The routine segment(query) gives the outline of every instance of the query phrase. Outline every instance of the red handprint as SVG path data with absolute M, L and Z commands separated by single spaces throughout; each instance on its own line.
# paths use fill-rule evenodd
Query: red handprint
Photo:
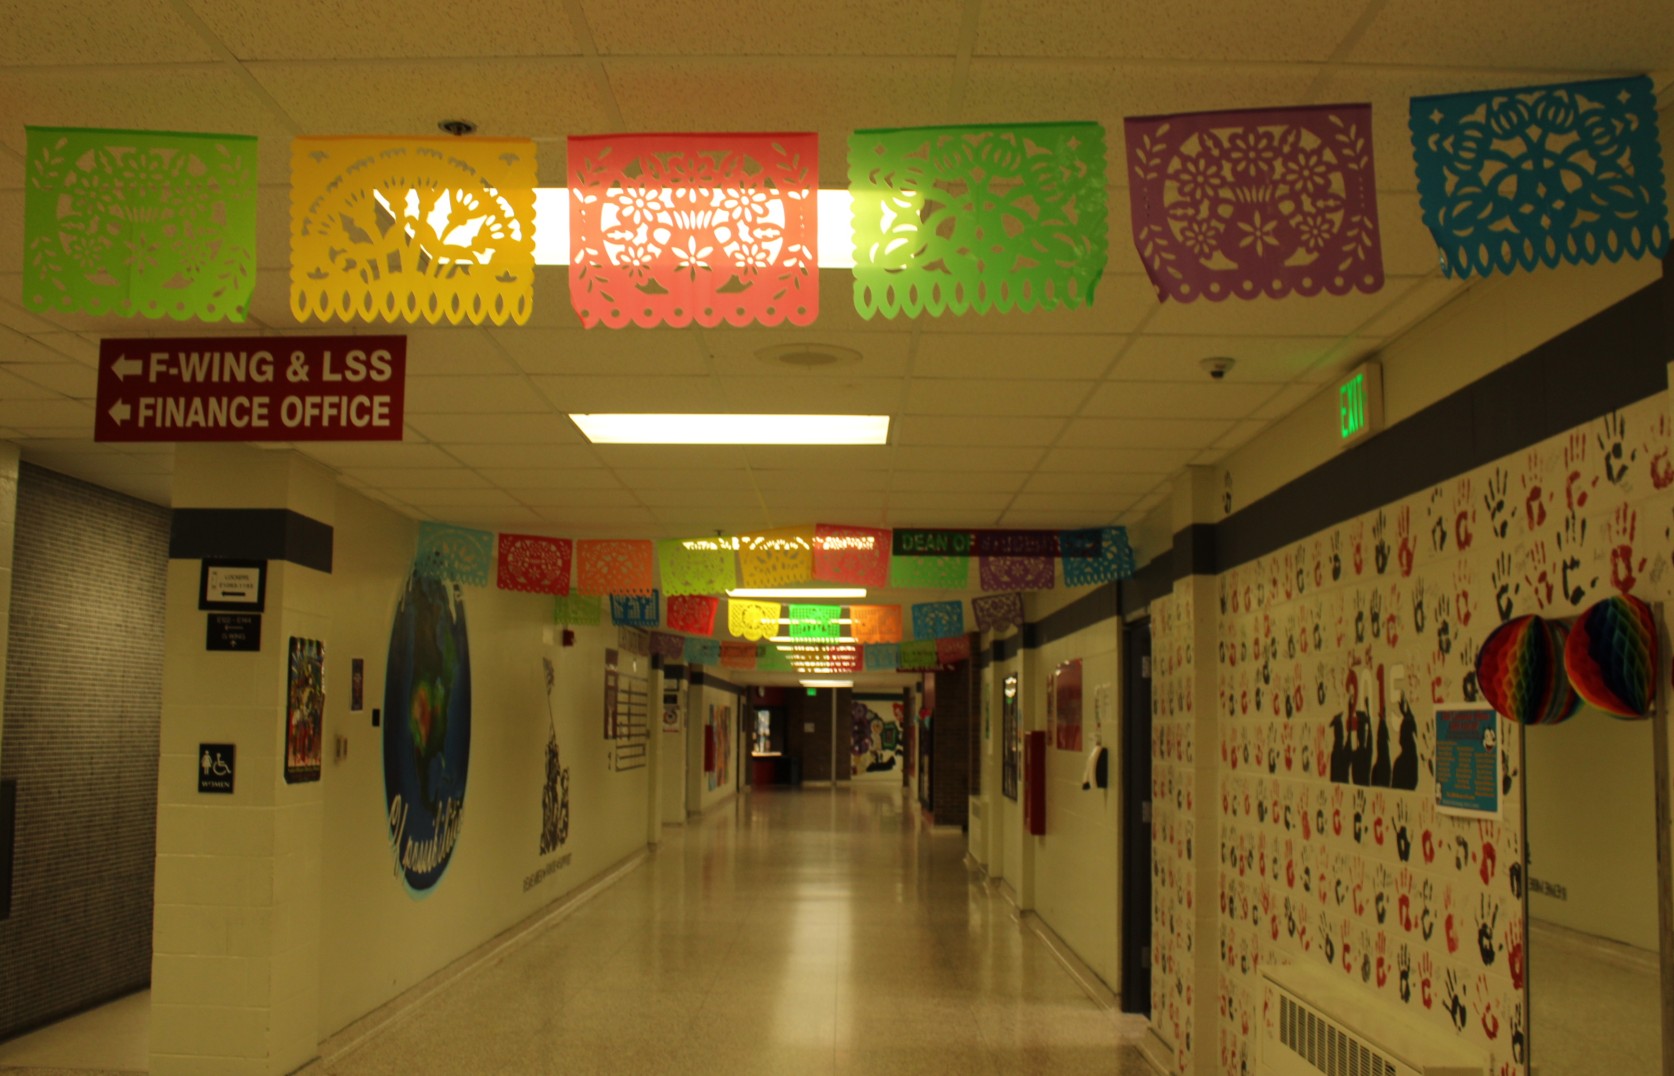
M 1425 952 L 1421 957 L 1417 969 L 1419 978 L 1421 1002 L 1426 1010 L 1433 1008 L 1432 980 L 1433 976 L 1433 962 L 1429 953 Z
M 1571 434 L 1563 451 L 1563 458 L 1566 475 L 1565 491 L 1567 508 L 1572 515 L 1577 509 L 1585 506 L 1598 481 L 1597 474 L 1585 476 L 1587 449 L 1587 440 L 1584 433 L 1577 432 Z
M 1611 583 L 1620 592 L 1625 594 L 1631 591 L 1638 579 L 1636 572 L 1645 570 L 1647 560 L 1642 557 L 1636 559 L 1633 548 L 1637 523 L 1637 513 L 1630 504 L 1623 504 L 1611 515 L 1607 529 L 1610 553 Z
M 1541 487 L 1542 463 L 1538 450 L 1531 450 L 1526 459 L 1526 469 L 1520 476 L 1520 481 L 1525 497 L 1525 518 L 1527 529 L 1533 531 L 1544 525 L 1546 518 L 1545 496 Z
M 1454 503 L 1454 527 L 1456 547 L 1459 552 L 1468 551 L 1472 544 L 1475 515 L 1475 509 L 1471 499 L 1471 481 L 1469 477 L 1463 477 L 1456 483 Z
M 1524 946 L 1524 925 L 1521 916 L 1516 916 L 1509 921 L 1506 932 L 1507 965 L 1514 989 L 1522 990 L 1525 979 Z
M 1410 508 L 1403 505 L 1397 517 L 1397 533 L 1398 545 L 1397 558 L 1400 574 L 1403 578 L 1411 575 L 1413 569 L 1415 552 L 1411 531 Z
M 1657 419 L 1653 424 L 1641 453 L 1648 457 L 1650 475 L 1654 489 L 1661 490 L 1674 484 L 1674 464 L 1669 461 L 1670 443 L 1670 420 L 1666 411 L 1659 411 Z
M 1555 584 L 1551 576 L 1546 544 L 1543 540 L 1537 542 L 1529 551 L 1525 559 L 1525 582 L 1528 586 L 1538 609 L 1544 609 L 1553 599 L 1555 591 Z

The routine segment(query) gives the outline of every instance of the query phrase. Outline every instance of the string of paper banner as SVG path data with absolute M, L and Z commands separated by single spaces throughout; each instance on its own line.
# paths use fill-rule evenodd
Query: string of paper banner
M 758 535 L 680 540 L 578 540 L 482 531 L 426 521 L 421 524 L 414 570 L 423 575 L 466 585 L 488 586 L 492 574 L 499 589 L 554 595 L 558 624 L 599 624 L 606 614 L 619 627 L 648 631 L 647 651 L 666 660 L 744 669 L 901 670 L 930 669 L 970 657 L 969 631 L 999 631 L 1023 623 L 1023 591 L 1055 588 L 1090 586 L 1127 578 L 1134 572 L 1134 555 L 1122 526 L 1064 531 L 878 529 L 824 524 L 776 529 Z M 903 606 L 806 604 L 728 598 L 723 622 L 719 594 L 738 588 L 779 588 L 818 583 L 860 587 L 969 588 L 973 561 L 984 594 L 972 598 L 970 622 L 962 598 Z M 735 641 L 714 638 L 721 623 Z
M 811 324 L 819 314 L 818 139 L 814 134 L 599 135 L 568 138 L 567 252 L 572 305 L 584 326 Z M 865 317 L 1084 307 L 1107 264 L 1106 139 L 1099 123 L 1063 123 L 856 130 L 848 143 L 855 307 Z M 1349 104 L 1130 118 L 1124 121 L 1134 243 L 1159 297 L 1180 301 L 1378 291 L 1383 282 L 1369 104 Z M 292 140 L 291 305 L 297 319 L 525 323 L 531 314 L 537 233 L 557 233 L 559 208 L 537 210 L 536 145 L 528 139 L 308 138 Z M 1422 213 L 1449 276 L 1664 254 L 1670 237 L 1652 81 L 1644 76 L 1413 98 L 1408 112 Z M 30 309 L 243 321 L 254 288 L 257 167 L 254 137 L 29 127 L 24 298 Z

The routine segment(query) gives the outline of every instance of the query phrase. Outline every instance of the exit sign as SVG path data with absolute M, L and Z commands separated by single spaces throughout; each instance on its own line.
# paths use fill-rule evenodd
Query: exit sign
M 1338 432 L 1337 442 L 1341 448 L 1357 443 L 1382 429 L 1384 421 L 1381 366 L 1377 361 L 1369 361 L 1359 367 L 1338 384 L 1336 413 Z

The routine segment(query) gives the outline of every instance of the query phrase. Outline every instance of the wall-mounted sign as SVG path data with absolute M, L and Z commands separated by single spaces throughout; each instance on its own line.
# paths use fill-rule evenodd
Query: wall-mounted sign
M 261 615 L 253 613 L 211 613 L 208 617 L 206 643 L 206 651 L 224 651 L 257 652 L 261 649 Z
M 1499 743 L 1499 716 L 1489 705 L 1439 705 L 1435 711 L 1436 731 L 1435 773 L 1437 785 L 1437 808 L 1441 813 L 1469 817 L 1498 818 L 1501 781 L 1501 753 Z
M 267 561 L 263 560 L 217 560 L 205 559 L 201 565 L 198 609 L 259 613 L 264 611 Z
M 401 440 L 403 429 L 406 340 L 404 336 L 322 336 L 314 337 L 147 338 L 101 340 L 94 438 L 97 442 L 288 441 Z
M 1384 422 L 1381 364 L 1375 361 L 1368 361 L 1349 374 L 1337 387 L 1337 407 L 1338 443 L 1341 448 L 1357 443 L 1381 430 Z
M 235 744 L 213 743 L 200 743 L 197 758 L 198 781 L 197 788 L 198 793 L 233 794 L 234 784 L 236 762 L 236 748 Z

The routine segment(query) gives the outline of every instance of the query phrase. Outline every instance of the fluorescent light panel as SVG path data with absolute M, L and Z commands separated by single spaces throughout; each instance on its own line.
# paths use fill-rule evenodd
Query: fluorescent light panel
M 851 199 L 848 190 L 821 190 L 817 191 L 818 263 L 821 268 L 853 269 L 854 264 L 851 219 Z M 570 245 L 569 191 L 567 187 L 536 187 L 535 192 L 536 217 L 535 240 L 535 262 L 539 265 L 569 265 Z
M 888 415 L 758 414 L 633 414 L 573 413 L 568 415 L 594 444 L 809 445 L 887 445 L 890 419 Z
M 854 681 L 848 680 L 805 679 L 799 681 L 802 686 L 818 688 L 850 688 L 854 687 Z

